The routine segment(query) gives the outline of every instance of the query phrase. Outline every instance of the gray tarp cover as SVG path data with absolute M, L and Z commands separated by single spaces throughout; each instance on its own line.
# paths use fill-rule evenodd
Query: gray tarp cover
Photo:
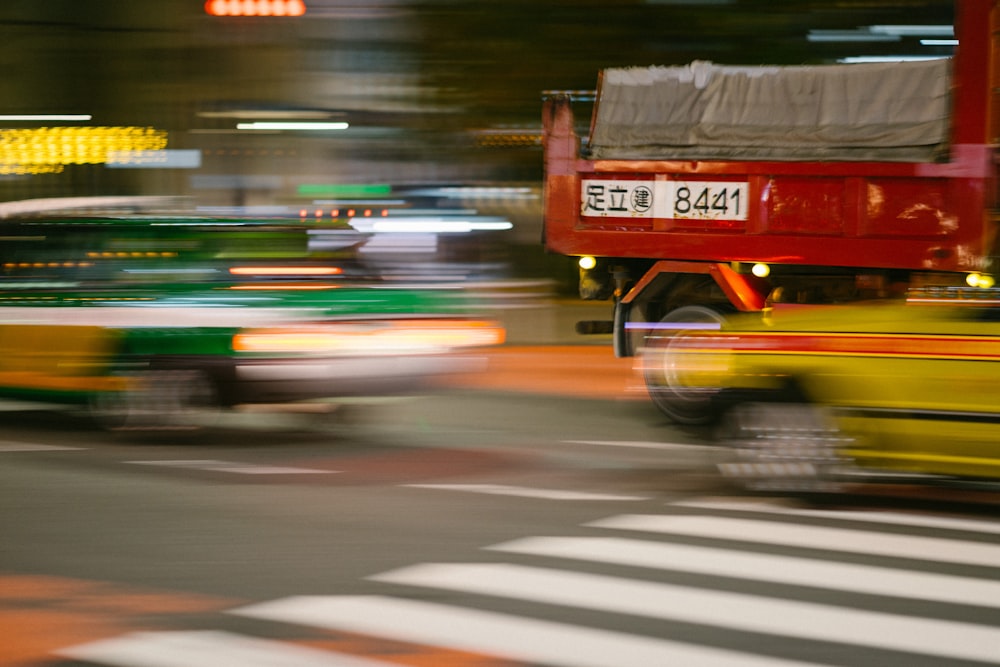
M 604 70 L 589 151 L 594 159 L 720 159 L 929 161 L 941 157 L 948 138 L 951 59 L 921 61 L 809 66 L 724 67 L 700 60 L 680 67 L 614 68 Z

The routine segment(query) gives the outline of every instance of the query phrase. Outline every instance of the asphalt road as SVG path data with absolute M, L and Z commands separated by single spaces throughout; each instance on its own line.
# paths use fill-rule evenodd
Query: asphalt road
M 627 360 L 617 360 L 601 345 L 500 348 L 484 375 L 450 380 L 424 395 L 360 405 L 329 414 L 245 413 L 202 432 L 146 435 L 95 432 L 73 415 L 8 406 L 0 445 L 0 666 L 120 665 L 130 667 L 393 665 L 474 667 L 525 664 L 632 667 L 671 665 L 984 665 L 1000 661 L 1000 525 L 992 508 L 886 497 L 815 508 L 791 498 L 747 496 L 725 486 L 713 472 L 721 453 L 698 434 L 670 427 L 646 401 Z

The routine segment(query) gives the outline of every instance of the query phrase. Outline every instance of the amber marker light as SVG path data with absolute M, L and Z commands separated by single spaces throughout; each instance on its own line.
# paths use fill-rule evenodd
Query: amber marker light
M 986 289 L 993 287 L 995 281 L 991 275 L 974 272 L 966 275 L 966 283 L 971 287 Z
M 290 17 L 301 16 L 306 13 L 305 3 L 301 0 L 208 0 L 205 4 L 205 10 L 209 15 L 222 17 L 229 16 L 262 17 Z

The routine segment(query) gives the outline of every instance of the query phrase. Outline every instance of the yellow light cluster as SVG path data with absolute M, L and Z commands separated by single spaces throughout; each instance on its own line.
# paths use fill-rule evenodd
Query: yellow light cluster
M 966 279 L 966 283 L 971 287 L 975 287 L 984 289 L 988 289 L 994 286 L 995 280 L 991 275 L 975 272 L 967 274 Z
M 178 253 L 171 251 L 164 251 L 160 252 L 152 251 L 103 251 L 99 252 L 91 251 L 87 251 L 86 256 L 92 258 L 137 258 L 176 257 Z
M 3 264 L 3 268 L 6 270 L 17 268 L 55 268 L 88 267 L 92 265 L 90 262 L 81 262 L 65 261 L 63 262 L 8 262 Z
M 47 165 L 35 164 L 5 164 L 0 161 L 0 175 L 13 175 L 44 174 L 61 173 L 64 169 L 64 165 L 60 164 L 51 164 Z
M 542 142 L 542 138 L 541 133 L 525 131 L 484 130 L 475 133 L 477 146 L 485 148 L 531 147 L 540 146 Z
M 96 127 L 54 127 L 0 130 L 0 174 L 37 174 L 61 172 L 66 164 L 99 164 L 107 161 L 109 152 L 163 150 L 167 145 L 167 132 L 149 127 L 121 126 L 100 126 Z

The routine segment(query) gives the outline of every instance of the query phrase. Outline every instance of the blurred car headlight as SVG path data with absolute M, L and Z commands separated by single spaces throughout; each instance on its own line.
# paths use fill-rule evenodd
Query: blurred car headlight
M 233 336 L 234 351 L 248 353 L 311 354 L 343 355 L 370 354 L 388 355 L 410 353 L 440 353 L 462 348 L 491 346 L 503 344 L 506 332 L 498 323 L 480 320 L 413 320 L 409 321 L 380 321 L 246 330 Z

